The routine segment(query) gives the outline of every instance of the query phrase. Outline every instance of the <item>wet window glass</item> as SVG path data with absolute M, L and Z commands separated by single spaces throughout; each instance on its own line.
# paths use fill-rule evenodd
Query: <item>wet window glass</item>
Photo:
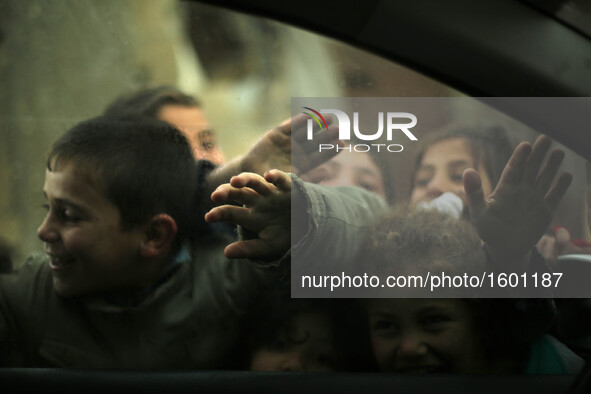
M 87 195 L 87 205 L 55 193 L 64 183 L 48 170 L 45 159 L 51 144 L 77 123 L 113 111 L 117 100 L 139 90 L 165 86 L 184 92 L 183 98 L 146 112 L 177 127 L 187 138 L 194 155 L 221 166 L 246 153 L 264 133 L 292 116 L 292 97 L 409 98 L 411 110 L 421 114 L 418 127 L 421 143 L 404 145 L 404 152 L 368 156 L 363 140 L 350 140 L 336 158 L 297 174 L 305 181 L 331 186 L 352 185 L 375 194 L 388 206 L 432 204 L 448 191 L 467 203 L 462 179 L 465 169 L 474 168 L 480 172 L 485 198 L 493 191 L 505 166 L 497 160 L 459 134 L 439 140 L 435 137 L 450 130 L 485 129 L 489 135 L 505 132 L 513 150 L 521 140 L 533 143 L 540 134 L 517 120 L 449 86 L 402 65 L 337 40 L 279 22 L 194 2 L 168 0 L 138 1 L 92 1 L 0 0 L 0 244 L 0 270 L 19 268 L 31 253 L 44 251 L 43 241 L 52 240 L 51 224 L 78 229 L 101 215 L 100 229 L 83 239 L 74 238 L 75 249 L 92 264 L 113 251 L 107 242 L 122 243 L 112 230 L 118 214 L 82 184 L 69 185 L 70 189 Z M 485 349 L 473 348 L 454 359 L 463 349 L 446 346 L 462 337 L 478 342 L 467 306 L 450 301 L 439 305 L 418 304 L 408 306 L 371 304 L 369 326 L 355 329 L 372 331 L 372 345 L 381 369 L 393 372 L 464 372 L 463 367 L 483 367 Z M 351 324 L 330 316 L 331 307 L 310 305 L 295 305 L 286 320 L 267 330 L 251 322 L 253 336 L 240 344 L 263 358 L 255 360 L 237 360 L 233 368 L 250 364 L 282 370 L 340 370 L 340 339 L 332 328 Z M 587 160 L 554 141 L 566 154 L 557 172 L 570 171 L 574 178 L 537 247 L 553 268 L 560 269 L 560 255 L 588 255 L 591 250 L 590 218 L 591 177 Z M 432 358 L 432 364 L 393 363 L 386 351 L 406 329 L 430 336 L 434 346 L 448 352 L 455 363 L 445 364 L 446 356 Z M 571 328 L 577 314 L 590 308 L 583 301 L 576 305 L 562 303 L 564 321 L 553 333 L 584 356 L 590 328 Z M 73 257 L 52 250 L 51 267 L 56 273 L 71 263 Z M 200 349 L 197 338 L 183 343 L 170 343 L 170 350 Z M 435 112 L 421 98 L 451 99 Z M 165 268 L 173 273 L 182 254 Z M 101 288 L 100 276 L 87 289 Z M 63 286 L 64 295 L 79 288 Z M 219 230 L 233 236 L 234 227 Z M 368 129 L 376 130 L 377 123 L 370 123 Z M 76 171 L 64 164 L 63 171 Z

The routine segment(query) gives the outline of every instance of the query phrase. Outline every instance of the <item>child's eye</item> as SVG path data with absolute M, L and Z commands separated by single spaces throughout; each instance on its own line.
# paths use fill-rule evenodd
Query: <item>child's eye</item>
M 81 219 L 79 217 L 75 216 L 71 216 L 66 214 L 65 217 L 66 221 L 73 223 L 77 223 L 80 222 Z
M 442 330 L 445 326 L 450 320 L 450 318 L 444 315 L 432 315 L 423 319 L 422 323 L 425 328 L 430 331 L 437 331 Z
M 463 173 L 456 173 L 458 174 L 453 174 L 449 177 L 451 178 L 452 182 L 457 183 L 462 183 L 463 181 Z
M 373 183 L 364 182 L 362 181 L 361 183 L 360 181 L 358 186 L 368 191 L 374 191 L 377 189 L 376 185 L 372 184 Z
M 430 180 L 430 178 L 416 178 L 414 182 L 414 186 L 417 187 L 425 187 L 429 184 Z
M 77 214 L 73 213 L 70 209 L 66 208 L 67 209 L 60 209 L 57 211 L 57 215 L 60 219 L 64 221 L 64 222 L 75 223 L 79 222 L 82 219 Z
M 319 183 L 323 181 L 330 180 L 331 176 L 329 172 L 326 168 L 321 167 L 314 170 L 309 173 L 309 181 L 312 183 Z
M 372 326 L 373 331 L 384 332 L 392 332 L 396 331 L 397 327 L 396 326 L 393 322 L 386 320 L 378 320 L 373 323 Z
M 202 148 L 205 150 L 212 150 L 215 146 L 216 145 L 212 142 L 208 142 L 210 141 L 206 142 L 202 142 Z

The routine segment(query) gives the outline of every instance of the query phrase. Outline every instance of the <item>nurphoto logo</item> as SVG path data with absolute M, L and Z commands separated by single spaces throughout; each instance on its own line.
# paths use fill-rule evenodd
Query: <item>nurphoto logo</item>
M 417 118 L 414 114 L 406 112 L 378 112 L 378 127 L 377 131 L 369 133 L 363 132 L 359 129 L 359 112 L 353 112 L 353 127 L 351 128 L 351 121 L 348 115 L 343 111 L 335 109 L 322 109 L 318 111 L 309 107 L 303 107 L 306 111 L 302 112 L 310 117 L 307 123 L 307 140 L 313 140 L 314 133 L 313 128 L 315 123 L 319 126 L 320 131 L 329 129 L 325 117 L 321 114 L 330 114 L 335 116 L 338 123 L 339 139 L 345 141 L 350 141 L 352 137 L 351 129 L 352 130 L 355 138 L 362 141 L 375 141 L 381 138 L 385 129 L 387 141 L 392 141 L 394 137 L 403 134 L 411 141 L 417 141 L 416 136 L 409 130 L 417 124 Z M 362 152 L 366 152 L 373 150 L 380 152 L 381 149 L 390 152 L 401 152 L 404 147 L 400 144 L 370 143 L 372 144 L 352 144 L 344 147 L 333 144 L 319 144 L 319 151 L 332 150 L 338 151 L 343 150 Z

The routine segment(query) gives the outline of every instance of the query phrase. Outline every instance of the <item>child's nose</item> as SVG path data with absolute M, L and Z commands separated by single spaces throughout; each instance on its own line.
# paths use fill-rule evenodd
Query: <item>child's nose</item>
M 50 243 L 56 242 L 59 238 L 59 233 L 55 227 L 49 215 L 47 215 L 37 230 L 37 235 L 43 242 Z
M 443 178 L 439 176 L 434 176 L 429 182 L 427 186 L 427 190 L 428 196 L 432 199 L 439 197 L 442 194 L 448 191 L 451 191 Z
M 425 355 L 427 351 L 427 346 L 424 342 L 422 337 L 415 333 L 406 333 L 401 336 L 398 351 L 399 356 L 416 358 Z

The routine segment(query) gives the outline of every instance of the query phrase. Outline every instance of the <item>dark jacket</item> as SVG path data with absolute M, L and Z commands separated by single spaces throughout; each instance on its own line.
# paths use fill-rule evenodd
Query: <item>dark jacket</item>
M 248 261 L 230 261 L 223 256 L 223 247 L 228 243 L 210 240 L 194 246 L 192 260 L 182 264 L 159 286 L 136 305 L 122 306 L 111 303 L 98 296 L 64 298 L 54 291 L 47 255 L 33 255 L 17 272 L 0 276 L 0 365 L 18 367 L 146 368 L 170 369 L 223 368 L 229 362 L 228 354 L 239 335 L 240 321 L 248 307 L 264 289 L 266 282 L 275 282 L 285 275 L 280 268 L 257 269 Z

